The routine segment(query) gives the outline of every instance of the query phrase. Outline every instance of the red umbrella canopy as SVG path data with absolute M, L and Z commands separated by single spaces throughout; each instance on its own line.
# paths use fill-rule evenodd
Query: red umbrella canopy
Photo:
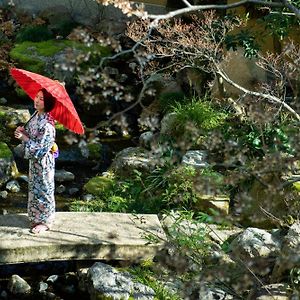
M 12 68 L 10 72 L 12 76 L 29 97 L 33 100 L 38 92 L 44 87 L 56 100 L 55 105 L 53 109 L 50 113 L 53 118 L 70 130 L 78 134 L 84 134 L 84 129 L 77 112 L 63 84 L 56 80 L 53 80 L 49 78 L 36 73 L 30 72 L 22 69 Z

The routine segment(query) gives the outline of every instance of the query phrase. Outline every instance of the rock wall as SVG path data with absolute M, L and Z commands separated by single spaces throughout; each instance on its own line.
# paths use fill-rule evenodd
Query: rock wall
M 76 21 L 82 24 L 87 25 L 94 25 L 104 20 L 110 21 L 115 20 L 126 19 L 120 10 L 112 6 L 104 6 L 98 3 L 94 0 L 46 0 L 42 1 L 38 0 L 0 0 L 0 7 L 13 3 L 15 8 L 26 11 L 33 14 L 37 14 L 41 12 L 46 10 L 50 10 L 54 13 L 60 9 L 69 13 L 72 18 Z M 158 5 L 155 1 L 155 4 L 145 4 L 145 8 L 148 12 L 153 13 L 164 13 L 166 8 L 162 5 Z

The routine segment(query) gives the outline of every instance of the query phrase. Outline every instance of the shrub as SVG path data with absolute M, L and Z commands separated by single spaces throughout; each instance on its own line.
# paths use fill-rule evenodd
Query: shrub
M 173 107 L 173 111 L 177 114 L 177 128 L 182 131 L 183 131 L 187 123 L 192 123 L 198 128 L 207 131 L 217 128 L 223 124 L 227 116 L 224 112 L 220 112 L 215 109 L 210 102 L 194 98 L 191 103 L 185 104 L 178 103 Z
M 25 41 L 29 41 L 36 42 L 45 41 L 49 40 L 53 38 L 53 35 L 46 25 L 29 25 L 20 29 L 16 36 L 16 41 L 17 43 L 21 43 Z
M 187 101 L 183 93 L 177 92 L 171 92 L 167 93 L 162 93 L 159 97 L 159 103 L 161 108 L 163 112 L 167 112 L 171 110 L 174 105 L 174 103 L 183 103 Z
M 111 190 L 115 183 L 114 179 L 102 176 L 96 176 L 98 177 L 94 177 L 87 182 L 84 186 L 84 190 L 88 191 L 87 192 L 96 196 L 107 195 Z
M 70 207 L 69 206 L 70 211 L 84 212 L 99 212 L 103 211 L 105 207 L 105 202 L 98 198 L 91 201 L 75 200 L 71 202 Z
M 61 21 L 54 24 L 56 25 L 52 26 L 51 27 L 51 28 L 55 35 L 59 35 L 63 37 L 67 37 L 72 31 L 72 30 L 78 26 L 78 23 L 75 22 L 70 20 L 63 20 Z

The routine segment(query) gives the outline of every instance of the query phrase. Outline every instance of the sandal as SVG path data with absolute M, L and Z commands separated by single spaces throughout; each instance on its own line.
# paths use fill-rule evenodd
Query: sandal
M 31 231 L 31 233 L 37 234 L 42 233 L 51 229 L 46 225 L 44 224 L 39 224 L 35 225 L 34 227 L 32 227 L 30 231 Z

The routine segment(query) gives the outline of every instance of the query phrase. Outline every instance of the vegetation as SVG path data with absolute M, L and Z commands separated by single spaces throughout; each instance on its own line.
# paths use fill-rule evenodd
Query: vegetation
M 16 41 L 17 43 L 21 43 L 25 41 L 37 42 L 51 40 L 49 39 L 53 39 L 53 35 L 52 34 L 46 25 L 42 25 L 34 26 L 30 25 L 25 27 L 24 27 L 19 30 L 16 36 Z
M 94 195 L 91 201 L 74 200 L 69 208 L 74 211 L 99 211 L 137 213 L 177 214 L 174 223 L 169 229 L 167 246 L 177 254 L 173 260 L 167 261 L 168 253 L 163 253 L 157 263 L 167 269 L 166 274 L 180 277 L 183 283 L 199 282 L 201 275 L 209 279 L 212 286 L 217 283 L 238 299 L 245 299 L 253 286 L 271 282 L 269 277 L 249 279 L 241 295 L 230 279 L 205 274 L 204 268 L 214 267 L 217 263 L 208 264 L 206 258 L 216 251 L 221 256 L 229 253 L 228 240 L 219 245 L 209 238 L 206 225 L 212 223 L 222 226 L 237 224 L 241 227 L 261 225 L 268 229 L 276 226 L 285 230 L 300 220 L 299 187 L 299 157 L 299 102 L 300 88 L 299 43 L 288 38 L 295 36 L 299 25 L 299 1 L 286 1 L 244 2 L 245 11 L 219 11 L 225 8 L 213 3 L 208 11 L 205 5 L 194 5 L 195 1 L 182 1 L 179 9 L 163 15 L 151 15 L 128 1 L 108 0 L 100 2 L 114 5 L 129 16 L 135 16 L 128 25 L 122 40 L 88 28 L 73 28 L 74 24 L 66 24 L 65 30 L 57 28 L 56 34 L 68 35 L 73 40 L 51 40 L 35 42 L 42 31 L 47 39 L 51 37 L 47 25 L 21 26 L 19 30 L 8 25 L 8 15 L 2 15 L 0 30 L 17 42 L 0 49 L 7 61 L 6 66 L 14 61 L 32 71 L 44 73 L 45 61 L 67 48 L 75 49 L 75 56 L 65 56 L 62 64 L 54 66 L 63 71 L 70 64 L 73 70 L 70 86 L 81 109 L 93 117 L 88 134 L 82 138 L 87 143 L 92 159 L 100 161 L 102 148 L 99 142 L 103 136 L 107 137 L 114 132 L 121 136 L 132 135 L 135 143 L 141 134 L 140 129 L 152 131 L 153 137 L 144 150 L 152 155 L 150 175 L 133 169 L 127 177 L 119 174 L 99 175 L 89 180 L 84 187 L 84 192 Z M 144 265 L 133 270 L 140 280 L 155 289 L 159 299 L 177 299 L 177 295 L 172 294 L 160 286 L 160 271 L 152 265 Z M 230 215 L 226 217 L 216 211 L 209 210 L 209 215 L 198 206 L 205 196 L 227 196 L 230 200 Z M 181 164 L 187 150 L 205 150 L 208 154 L 207 163 L 209 167 L 199 169 Z M 288 281 L 294 291 L 299 290 L 299 267 L 289 268 Z M 263 46 L 269 36 L 274 43 L 273 53 L 268 53 Z M 171 124 L 162 123 L 166 113 L 173 118 Z M 250 24 L 254 21 L 259 25 L 261 31 L 252 30 Z M 142 124 L 141 115 L 148 112 L 148 122 Z M 163 124 L 170 126 L 163 135 L 159 131 Z M 242 2 L 224 7 L 229 9 L 236 4 L 239 9 Z M 157 238 L 148 236 L 149 242 L 154 242 Z M 237 278 L 240 273 L 235 271 L 231 275 Z M 186 231 L 182 224 L 189 224 Z
M 90 52 L 97 52 L 98 55 L 107 55 L 108 49 L 100 45 L 95 45 L 91 47 L 86 46 L 82 43 L 69 40 L 57 40 L 35 41 L 28 41 L 26 38 L 25 41 L 15 44 L 10 53 L 11 58 L 20 64 L 24 68 L 29 70 L 33 72 L 41 73 L 45 73 L 45 65 L 47 60 L 45 58 L 53 56 L 61 51 L 69 48 L 77 51 Z
M 12 153 L 10 149 L 6 143 L 2 142 L 0 142 L 0 158 L 7 158 L 12 157 Z

